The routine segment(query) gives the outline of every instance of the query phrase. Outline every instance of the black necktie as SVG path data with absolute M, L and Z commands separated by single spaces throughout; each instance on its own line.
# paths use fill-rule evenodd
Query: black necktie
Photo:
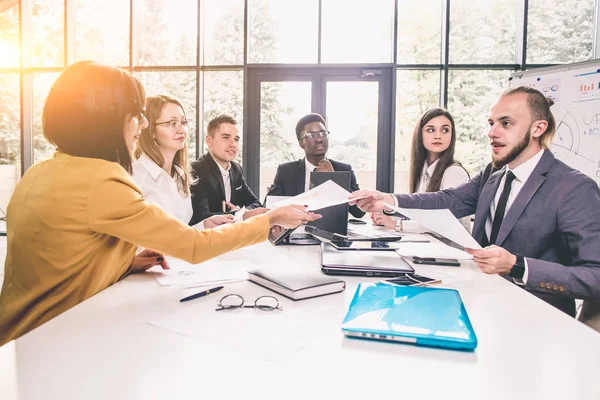
M 511 185 L 514 179 L 515 179 L 515 175 L 511 171 L 507 171 L 505 183 L 498 203 L 496 208 L 491 231 L 489 243 L 491 244 L 495 244 L 500 228 L 502 224 L 505 213 L 508 198 L 510 194 L 511 189 Z

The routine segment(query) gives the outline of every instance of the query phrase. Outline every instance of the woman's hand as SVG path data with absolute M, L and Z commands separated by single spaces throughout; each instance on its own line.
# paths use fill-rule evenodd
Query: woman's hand
M 150 250 L 146 249 L 141 252 L 137 254 L 130 267 L 131 273 L 136 273 L 143 272 L 152 267 L 156 265 L 161 265 L 164 270 L 170 269 L 169 265 L 164 256 L 160 253 Z
M 210 229 L 220 225 L 226 224 L 230 223 L 234 221 L 234 216 L 230 214 L 224 214 L 222 215 L 215 215 L 208 218 L 204 220 L 204 228 L 206 229 Z
M 306 207 L 298 205 L 290 205 L 271 210 L 265 214 L 269 217 L 270 225 L 275 226 L 277 225 L 287 229 L 295 228 L 304 223 L 321 218 L 321 215 L 306 211 Z
M 383 214 L 383 212 L 379 211 L 377 212 L 371 213 L 371 218 L 374 225 L 383 226 L 387 227 L 386 228 L 394 230 L 395 228 L 395 220 L 393 217 Z

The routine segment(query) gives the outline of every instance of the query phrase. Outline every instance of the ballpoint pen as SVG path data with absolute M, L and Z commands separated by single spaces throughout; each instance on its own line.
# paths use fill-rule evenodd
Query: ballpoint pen
M 189 296 L 181 299 L 180 302 L 183 302 L 191 300 L 198 298 L 203 297 L 209 294 L 214 293 L 224 288 L 224 286 L 219 286 L 194 294 Z

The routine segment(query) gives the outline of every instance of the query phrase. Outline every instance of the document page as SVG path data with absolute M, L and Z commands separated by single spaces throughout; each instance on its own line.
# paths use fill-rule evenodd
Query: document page
M 386 203 L 386 208 L 393 210 L 415 221 L 436 233 L 463 247 L 477 249 L 481 249 L 481 247 L 455 216 L 447 209 L 435 209 L 431 210 L 421 209 L 410 209 L 397 207 Z
M 279 207 L 292 204 L 301 205 L 306 205 L 308 211 L 312 211 L 348 202 L 351 193 L 340 186 L 331 180 L 329 180 L 324 183 L 308 191 L 285 200 L 279 201 L 274 204 L 275 207 Z
M 461 250 L 449 246 L 442 243 L 412 243 L 402 241 L 396 244 L 396 252 L 404 257 L 413 257 L 413 256 L 425 258 L 450 258 L 460 260 L 472 259 L 471 255 Z
M 164 270 L 159 266 L 155 266 L 148 270 L 155 278 L 161 286 L 180 286 L 193 287 L 212 284 L 247 280 L 247 271 L 258 267 L 257 265 L 246 261 L 235 261 L 209 260 L 199 264 L 194 265 L 181 260 L 169 257 L 167 260 L 170 266 L 170 270 Z

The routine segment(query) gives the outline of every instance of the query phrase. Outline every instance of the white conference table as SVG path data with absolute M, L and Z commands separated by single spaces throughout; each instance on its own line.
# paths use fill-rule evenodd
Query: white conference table
M 346 277 L 347 289 L 343 293 L 294 302 L 249 282 L 229 283 L 222 292 L 181 304 L 178 299 L 200 289 L 183 289 L 160 286 L 150 274 L 134 275 L 109 288 L 18 339 L 0 347 L 0 400 L 59 399 L 228 399 L 323 398 L 340 399 L 401 399 L 423 398 L 442 399 L 600 399 L 600 334 L 497 276 L 485 275 L 470 261 L 460 267 L 416 266 L 417 273 L 442 278 L 444 286 L 459 290 L 479 340 L 479 346 L 473 353 L 347 338 L 340 332 L 340 324 L 359 281 L 374 282 L 378 279 Z M 247 260 L 261 264 L 302 265 L 309 271 L 320 271 L 319 246 L 274 246 L 266 242 L 222 256 L 221 260 Z M 249 299 L 269 293 L 283 300 L 284 311 L 267 314 L 251 309 L 234 311 L 226 316 L 214 311 L 216 301 L 227 293 L 238 293 Z M 187 336 L 151 325 L 147 321 L 184 314 L 184 322 L 204 326 L 199 336 Z M 272 327 L 275 335 L 250 342 L 265 326 Z M 3 242 L 0 251 L 7 249 Z

